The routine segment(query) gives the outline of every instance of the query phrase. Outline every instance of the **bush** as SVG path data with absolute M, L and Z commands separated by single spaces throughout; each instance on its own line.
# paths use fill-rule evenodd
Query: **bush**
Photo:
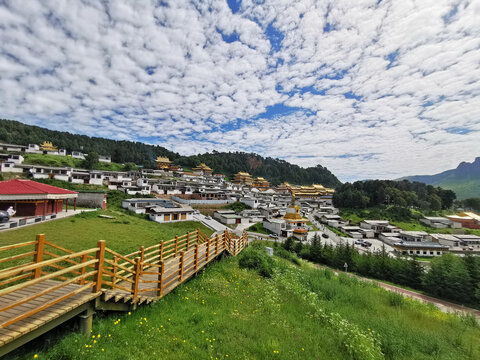
M 296 255 L 295 254 L 288 251 L 283 248 L 280 247 L 275 249 L 274 254 L 275 255 L 285 259 L 297 265 L 300 265 L 300 261 Z
M 242 268 L 254 270 L 260 275 L 264 277 L 271 278 L 273 275 L 273 260 L 265 251 L 265 247 L 262 252 L 262 250 L 256 249 L 252 247 L 248 247 L 247 249 L 243 250 L 239 257 L 239 266 Z

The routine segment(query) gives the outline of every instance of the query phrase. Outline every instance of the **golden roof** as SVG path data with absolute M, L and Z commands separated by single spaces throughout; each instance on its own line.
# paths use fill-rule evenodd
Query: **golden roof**
M 248 173 L 246 172 L 239 172 L 235 175 L 238 176 L 250 176 L 248 177 L 252 176 Z
M 257 177 L 256 180 L 259 181 L 267 181 L 265 178 L 261 177 Z
M 55 146 L 53 146 L 52 142 L 45 141 L 40 145 L 40 149 L 49 151 L 47 150 L 53 151 L 57 150 L 57 147 Z
M 202 170 L 211 171 L 213 170 L 204 163 L 201 163 L 201 164 L 194 168 L 192 169 L 195 170 Z
M 164 157 L 158 156 L 156 160 L 154 161 L 161 163 L 171 163 L 171 161 L 167 158 L 169 157 Z

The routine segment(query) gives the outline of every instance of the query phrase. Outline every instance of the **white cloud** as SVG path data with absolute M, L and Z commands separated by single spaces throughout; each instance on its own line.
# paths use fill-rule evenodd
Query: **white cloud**
M 225 1 L 175 0 L 163 6 L 153 1 L 19 1 L 7 0 L 0 5 L 0 116 L 51 128 L 119 139 L 157 138 L 159 143 L 185 154 L 207 151 L 245 150 L 282 158 L 306 166 L 322 163 L 342 179 L 387 178 L 442 171 L 479 156 L 480 146 L 480 1 L 407 1 L 347 0 L 325 1 L 305 0 L 263 1 L 243 0 L 239 12 L 233 15 Z M 270 45 L 272 26 L 284 36 L 281 44 Z M 277 114 L 268 107 L 280 104 L 295 109 Z

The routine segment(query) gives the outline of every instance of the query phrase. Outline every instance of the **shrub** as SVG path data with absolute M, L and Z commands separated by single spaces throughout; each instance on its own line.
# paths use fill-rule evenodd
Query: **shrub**
M 276 248 L 274 252 L 275 255 L 285 259 L 297 265 L 300 265 L 300 261 L 296 255 L 295 254 L 288 251 L 283 248 L 279 247 L 280 248 Z
M 264 249 L 262 250 L 256 249 L 252 247 L 248 247 L 247 249 L 243 250 L 239 257 L 239 267 L 254 270 L 261 276 L 271 278 L 273 275 L 273 259 L 267 255 Z

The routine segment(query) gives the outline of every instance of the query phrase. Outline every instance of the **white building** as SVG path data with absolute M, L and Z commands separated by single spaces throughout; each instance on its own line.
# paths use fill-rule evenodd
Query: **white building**
M 85 160 L 85 156 L 82 152 L 76 151 L 72 151 L 71 156 L 72 158 L 76 158 Z
M 112 162 L 111 157 L 110 155 L 105 155 L 107 156 L 101 155 L 99 157 L 99 162 L 110 163 Z
M 157 222 L 161 223 L 165 223 L 183 221 L 192 221 L 194 212 L 193 208 L 188 206 L 182 207 L 166 207 L 155 206 L 147 208 L 148 215 L 151 220 Z
M 461 228 L 461 224 L 457 222 L 455 222 L 445 217 L 424 217 L 419 221 L 429 226 L 435 228 Z
M 272 218 L 263 221 L 263 227 L 268 230 L 275 234 L 280 235 L 282 235 L 286 230 L 286 222 L 284 219 L 280 218 Z

